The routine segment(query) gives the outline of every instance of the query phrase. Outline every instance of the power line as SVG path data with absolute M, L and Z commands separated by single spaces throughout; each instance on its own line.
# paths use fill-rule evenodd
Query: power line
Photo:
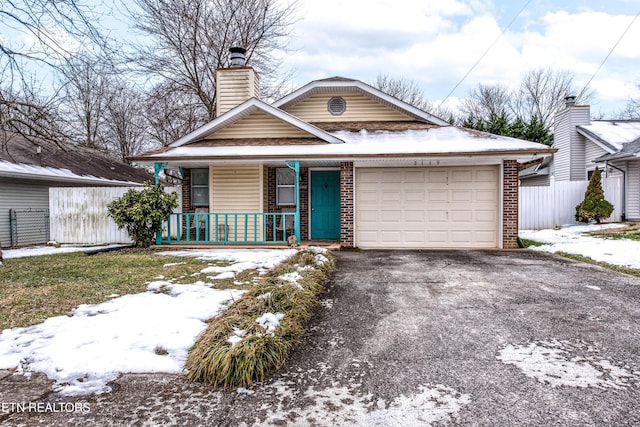
M 587 88 L 608 59 L 611 55 L 620 42 L 625 36 L 638 17 L 640 16 L 640 10 L 623 32 L 619 38 L 610 50 L 604 59 L 593 74 L 589 80 L 585 85 L 579 94 L 577 98 L 578 100 L 583 94 Z
M 502 38 L 505 33 L 528 6 L 532 0 L 528 0 L 517 14 L 502 31 L 500 34 L 479 58 L 471 67 L 468 71 L 449 93 L 440 103 L 437 108 L 440 108 L 444 103 L 450 97 L 469 75 L 488 53 L 498 41 Z

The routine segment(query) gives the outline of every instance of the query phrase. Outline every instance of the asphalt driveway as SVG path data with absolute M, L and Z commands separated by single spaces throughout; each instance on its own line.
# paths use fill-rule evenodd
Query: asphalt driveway
M 524 251 L 374 251 L 337 253 L 337 268 L 322 307 L 313 320 L 310 331 L 290 357 L 288 365 L 245 393 L 219 391 L 184 381 L 180 376 L 160 374 L 125 375 L 113 383 L 113 393 L 67 401 L 49 391 L 50 382 L 38 375 L 28 379 L 0 373 L 0 403 L 34 401 L 59 405 L 60 412 L 0 414 L 0 419 L 11 425 L 302 425 L 491 425 L 640 425 L 640 279 L 554 256 Z M 87 404 L 90 411 L 65 412 L 65 403 Z

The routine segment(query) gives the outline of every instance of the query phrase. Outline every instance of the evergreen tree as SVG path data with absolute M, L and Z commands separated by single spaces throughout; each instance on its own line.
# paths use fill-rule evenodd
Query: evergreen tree
M 576 212 L 575 217 L 577 221 L 587 223 L 594 219 L 599 224 L 601 220 L 610 217 L 615 207 L 605 199 L 601 183 L 601 175 L 600 170 L 596 167 L 590 179 L 586 190 L 584 199 L 580 204 L 576 206 Z

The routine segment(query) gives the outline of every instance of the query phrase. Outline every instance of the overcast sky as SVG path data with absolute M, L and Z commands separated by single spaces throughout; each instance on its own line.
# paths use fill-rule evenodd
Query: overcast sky
M 294 70 L 296 83 L 301 85 L 313 80 L 337 75 L 372 82 L 381 73 L 413 79 L 420 84 L 429 100 L 437 105 L 443 100 L 510 23 L 510 27 L 451 96 L 445 106 L 455 107 L 457 99 L 464 97 L 480 83 L 486 84 L 501 83 L 514 88 L 527 70 L 542 67 L 573 71 L 578 85 L 586 84 L 640 10 L 640 1 L 634 0 L 462 0 L 299 0 L 301 20 L 295 24 L 291 46 L 295 50 L 285 59 L 285 65 Z M 624 107 L 630 96 L 640 97 L 640 18 L 638 18 L 589 85 L 597 91 L 592 103 L 592 111 L 610 116 Z

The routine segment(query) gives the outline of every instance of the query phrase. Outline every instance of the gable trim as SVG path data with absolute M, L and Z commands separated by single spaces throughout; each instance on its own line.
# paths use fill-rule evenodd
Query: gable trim
M 440 126 L 449 126 L 449 123 L 431 114 L 421 110 L 415 107 L 381 91 L 367 84 L 357 80 L 330 80 L 320 80 L 314 81 L 300 88 L 288 95 L 273 103 L 273 106 L 280 109 L 289 107 L 299 102 L 313 94 L 326 89 L 355 89 L 370 96 L 378 101 L 391 106 L 412 117 Z
M 320 129 L 289 114 L 282 110 L 275 108 L 256 98 L 251 98 L 243 103 L 169 145 L 171 147 L 179 147 L 192 142 L 202 139 L 206 136 L 231 125 L 236 122 L 251 115 L 257 111 L 261 111 L 302 130 L 326 142 L 333 144 L 339 144 L 344 143 L 344 141 Z
M 601 138 L 597 135 L 589 130 L 584 128 L 581 126 L 576 126 L 576 131 L 580 134 L 606 151 L 611 154 L 615 153 L 619 150 L 607 141 Z

